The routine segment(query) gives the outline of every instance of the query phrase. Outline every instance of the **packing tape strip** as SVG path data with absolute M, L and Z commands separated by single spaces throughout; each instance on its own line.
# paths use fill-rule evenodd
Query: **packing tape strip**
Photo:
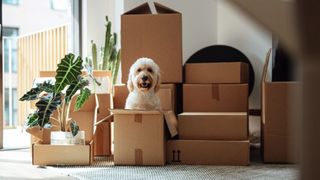
M 135 114 L 134 117 L 134 121 L 138 123 L 142 123 L 142 114 Z
M 138 165 L 142 165 L 143 163 L 143 153 L 142 149 L 135 149 L 135 164 Z
M 220 98 L 219 85 L 213 84 L 212 85 L 212 98 L 218 101 L 220 100 Z

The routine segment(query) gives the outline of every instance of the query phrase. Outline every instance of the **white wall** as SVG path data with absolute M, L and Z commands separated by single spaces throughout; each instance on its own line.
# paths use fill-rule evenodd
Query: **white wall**
M 97 45 L 99 51 L 100 47 L 104 45 L 105 29 L 106 19 L 105 21 L 105 16 L 108 16 L 108 19 L 113 23 L 112 28 L 112 32 L 115 28 L 114 27 L 116 7 L 116 1 L 118 0 L 83 0 L 82 3 L 83 3 L 82 16 L 82 31 L 83 29 L 82 42 L 83 43 L 82 52 L 84 57 L 89 56 L 91 56 L 91 40 L 93 40 Z
M 20 0 L 18 5 L 9 5 L 3 4 L 3 25 L 9 27 L 19 27 L 19 35 L 23 35 L 33 33 L 48 28 L 64 24 L 69 23 L 71 17 L 69 12 L 63 11 L 56 11 L 51 9 L 49 0 Z
M 209 45 L 215 44 L 217 40 L 217 30 L 216 26 L 217 22 L 217 0 L 202 0 L 200 1 L 188 0 L 134 0 L 136 1 L 129 0 L 124 0 L 124 11 L 127 11 L 145 2 L 157 2 L 171 8 L 176 10 L 182 13 L 183 39 L 183 63 L 194 53 L 200 49 Z
M 248 57 L 252 64 L 255 72 L 255 83 L 254 90 L 250 97 L 250 108 L 260 108 L 260 88 L 263 65 L 265 60 L 265 56 L 267 52 L 272 46 L 272 35 L 267 31 L 248 17 L 248 16 L 228 2 L 224 0 L 218 0 L 218 11 L 217 38 L 218 36 L 217 44 L 223 44 L 233 46 L 241 51 Z

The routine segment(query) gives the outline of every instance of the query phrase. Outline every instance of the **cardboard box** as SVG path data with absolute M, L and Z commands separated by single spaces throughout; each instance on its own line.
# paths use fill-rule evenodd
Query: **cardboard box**
M 117 84 L 113 86 L 113 109 L 124 109 L 125 107 L 126 100 L 128 96 L 129 92 L 127 87 L 126 84 Z
M 111 155 L 111 123 L 109 122 L 103 122 L 103 123 L 96 127 L 96 129 L 94 137 L 94 155 L 97 156 L 104 156 Z M 97 94 L 97 95 L 99 102 L 99 107 L 97 117 L 97 121 L 98 121 L 110 115 L 111 101 L 111 95 L 109 94 Z
M 198 140 L 169 140 L 167 143 L 167 163 L 172 164 L 200 165 L 249 165 L 249 141 L 220 141 Z
M 129 69 L 134 62 L 139 58 L 144 57 L 148 57 L 154 60 L 159 66 L 161 70 L 161 78 L 163 83 L 182 83 L 182 18 L 180 13 L 157 3 L 154 3 L 157 14 L 152 14 L 150 9 L 147 3 L 145 3 L 125 13 L 121 17 L 121 52 L 122 82 L 127 83 L 127 76 L 129 73 Z
M 208 83 L 248 83 L 248 64 L 240 62 L 218 62 L 216 63 L 189 63 L 185 64 L 185 82 L 190 84 L 199 83 L 205 84 Z
M 33 144 L 32 147 L 32 164 L 35 165 L 45 166 L 48 165 L 91 165 L 93 161 L 93 142 L 91 142 L 85 145 L 60 145 L 38 144 Z
M 299 132 L 298 127 L 301 120 L 301 110 L 299 106 L 301 99 L 301 94 L 300 89 L 302 85 L 298 82 L 272 82 L 267 79 L 267 75 L 270 53 L 269 51 L 264 67 L 262 82 L 262 119 L 262 145 L 264 162 L 275 163 L 294 163 L 299 161 Z
M 248 84 L 183 84 L 183 112 L 248 112 Z
M 181 107 L 179 102 L 179 93 L 177 93 L 178 89 L 178 85 L 174 84 L 161 84 L 160 89 L 158 93 L 163 111 L 168 111 L 172 110 L 176 113 L 181 111 Z M 124 109 L 126 101 L 128 94 L 129 93 L 126 85 L 125 84 L 121 84 L 119 85 L 115 85 L 114 88 L 114 92 L 113 101 L 114 109 Z
M 164 123 L 163 114 L 158 111 L 145 111 L 123 110 L 112 110 L 112 113 L 114 113 L 114 165 L 165 165 L 165 146 L 164 127 Z
M 179 139 L 192 140 L 248 140 L 248 119 L 247 112 L 235 112 L 237 113 L 227 112 L 223 113 L 217 112 L 211 112 L 207 113 L 199 112 L 187 112 L 178 115 L 178 120 L 179 126 L 178 124 Z
M 74 111 L 76 100 L 78 95 L 72 98 L 72 100 L 70 106 L 70 112 L 69 116 L 79 125 L 79 129 L 85 131 L 85 141 L 88 145 L 93 139 L 94 129 L 94 124 L 96 123 L 97 119 L 97 112 L 99 107 L 99 103 L 98 98 L 96 94 L 91 94 L 89 98 L 84 104 L 80 110 L 76 111 Z

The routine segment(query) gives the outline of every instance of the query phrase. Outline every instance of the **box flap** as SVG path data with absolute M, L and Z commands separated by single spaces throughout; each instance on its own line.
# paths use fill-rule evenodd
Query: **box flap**
M 161 112 L 159 111 L 151 111 L 137 110 L 121 109 L 111 109 L 110 111 L 114 114 L 161 114 Z
M 155 8 L 158 14 L 168 14 L 173 13 L 177 13 L 181 14 L 180 13 L 163 5 L 156 2 L 154 2 Z
M 266 82 L 267 75 L 269 63 L 269 61 L 271 53 L 271 49 L 270 49 L 267 54 L 266 56 L 265 63 L 263 68 L 262 79 L 262 83 Z
M 215 116 L 214 115 L 218 116 L 225 115 L 230 115 L 245 116 L 247 115 L 247 112 L 184 112 L 180 114 L 179 115 L 179 116 L 183 116 L 184 115 L 189 116 L 193 115 L 198 116 L 202 116 L 202 115 L 204 116 L 211 115 Z
M 132 8 L 134 9 L 128 11 L 124 13 L 124 15 L 133 14 L 151 14 L 151 10 L 148 4 L 149 3 L 144 3 L 140 5 L 135 8 Z
M 176 137 L 174 136 L 178 135 L 178 121 L 174 112 L 172 111 L 168 111 L 164 113 L 165 116 L 165 120 L 168 127 L 169 131 L 171 135 L 171 137 Z

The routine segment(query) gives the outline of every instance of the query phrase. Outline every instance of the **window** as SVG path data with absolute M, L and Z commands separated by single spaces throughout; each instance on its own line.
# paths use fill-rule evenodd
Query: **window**
M 51 0 L 51 8 L 52 10 L 63 11 L 67 11 L 68 9 L 69 4 L 69 0 Z
M 17 71 L 17 39 L 16 39 L 19 34 L 19 30 L 18 28 L 8 27 L 3 27 L 3 34 L 4 52 L 4 72 L 6 73 L 10 73 L 10 63 L 11 65 L 11 71 L 12 73 L 16 73 Z
M 10 117 L 9 102 L 9 88 L 5 88 L 4 97 L 5 104 L 3 105 L 5 105 L 4 112 L 4 119 L 5 127 L 8 126 L 10 126 Z
M 1 1 L 5 4 L 18 5 L 19 4 L 19 0 L 3 0 Z

